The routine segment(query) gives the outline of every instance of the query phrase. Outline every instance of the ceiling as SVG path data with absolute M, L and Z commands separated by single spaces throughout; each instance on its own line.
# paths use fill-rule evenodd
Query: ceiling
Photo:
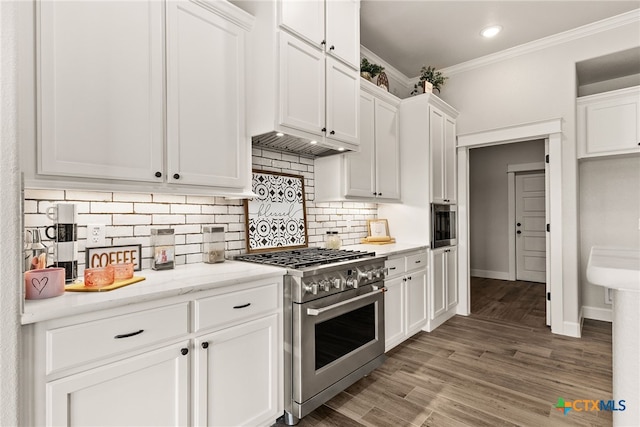
M 607 18 L 640 8 L 640 0 L 632 1 L 516 1 L 512 0 L 496 1 L 447 1 L 361 0 L 361 44 L 408 77 L 416 77 L 423 65 L 431 65 L 439 69 L 451 66 Z M 491 40 L 480 37 L 480 31 L 490 25 L 503 25 L 503 31 Z

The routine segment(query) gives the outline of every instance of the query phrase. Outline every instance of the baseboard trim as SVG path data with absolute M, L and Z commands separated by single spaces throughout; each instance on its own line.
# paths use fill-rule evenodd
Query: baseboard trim
M 564 328 L 562 335 L 579 338 L 581 337 L 581 321 L 580 318 L 578 322 L 574 322 L 564 321 L 563 324 Z
M 612 309 L 588 306 L 583 306 L 582 309 L 584 318 L 589 319 L 601 321 L 612 322 L 613 320 L 613 316 Z
M 475 269 L 470 270 L 471 276 L 477 277 L 494 279 L 501 280 L 509 280 L 509 273 L 507 272 L 495 271 Z

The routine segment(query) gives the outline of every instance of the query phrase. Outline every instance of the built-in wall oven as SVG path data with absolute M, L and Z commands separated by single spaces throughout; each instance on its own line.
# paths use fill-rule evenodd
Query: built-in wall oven
M 292 425 L 334 396 L 382 364 L 385 360 L 384 351 L 385 336 L 384 331 L 384 262 L 386 258 L 364 252 L 310 248 L 273 254 L 261 254 L 240 256 L 235 259 L 287 266 L 288 272 L 284 280 L 284 324 L 285 424 Z M 294 264 L 283 257 L 290 256 L 302 261 Z
M 431 203 L 431 247 L 436 248 L 448 246 L 453 246 L 457 244 L 457 210 L 456 205 Z

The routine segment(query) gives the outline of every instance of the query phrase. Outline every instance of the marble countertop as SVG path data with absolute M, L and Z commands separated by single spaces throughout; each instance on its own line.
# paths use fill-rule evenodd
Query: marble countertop
M 344 246 L 341 248 L 347 250 L 352 250 L 374 252 L 378 255 L 388 255 L 386 256 L 400 255 L 404 253 L 420 250 L 425 250 L 430 247 L 427 245 L 404 243 L 395 243 L 391 244 L 386 244 L 382 245 L 376 244 L 360 244 Z
M 201 263 L 181 265 L 171 270 L 158 271 L 146 270 L 135 272 L 135 276 L 143 276 L 145 280 L 114 290 L 103 292 L 66 292 L 61 296 L 45 299 L 25 301 L 21 324 L 27 324 L 82 313 L 149 301 L 201 291 L 264 279 L 282 277 L 287 271 L 283 268 L 228 260 L 222 263 L 212 264 Z

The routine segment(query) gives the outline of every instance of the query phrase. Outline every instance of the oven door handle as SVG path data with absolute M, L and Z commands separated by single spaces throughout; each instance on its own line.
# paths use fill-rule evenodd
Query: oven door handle
M 387 288 L 383 286 L 383 287 L 377 289 L 373 291 L 366 294 L 361 295 L 357 297 L 346 300 L 329 306 L 318 309 L 311 308 L 307 308 L 307 315 L 312 316 L 317 316 L 329 311 L 365 298 L 369 298 L 376 293 L 383 293 L 387 291 Z

